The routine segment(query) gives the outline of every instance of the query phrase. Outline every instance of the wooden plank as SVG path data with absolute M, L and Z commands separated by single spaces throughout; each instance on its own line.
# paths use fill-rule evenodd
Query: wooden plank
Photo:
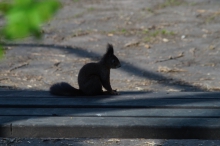
M 120 92 L 121 95 L 113 96 L 101 96 L 83 97 L 66 97 L 50 95 L 49 91 L 36 91 L 18 90 L 8 90 L 6 91 L 0 91 L 0 98 L 26 98 L 30 97 L 33 98 L 106 98 L 110 97 L 115 99 L 116 98 L 120 98 L 129 99 L 134 98 L 138 99 L 147 98 L 170 99 L 176 98 L 179 99 L 187 99 L 185 98 L 194 99 L 216 99 L 220 99 L 220 92 L 169 92 L 157 92 L 159 93 L 152 92 L 154 93 L 147 92 L 127 91 L 129 92 L 123 91 Z
M 2 90 L 4 91 L 0 90 L 0 98 L 5 97 L 15 97 L 19 98 L 23 96 L 25 97 L 30 96 L 36 97 L 43 96 L 47 96 L 47 97 L 51 96 L 49 92 L 50 91 L 33 91 L 29 90 L 31 91 L 27 90 Z
M 219 139 L 220 135 L 220 125 L 219 118 L 204 119 L 196 118 L 143 118 L 121 117 L 37 117 L 29 117 L 11 117 L 11 122 L 4 123 L 5 119 L 10 117 L 0 117 L 1 124 L 0 129 L 1 132 L 3 126 L 6 127 L 11 127 L 11 132 L 0 133 L 0 136 L 7 137 L 38 137 L 36 138 L 45 137 L 68 138 L 79 137 L 89 137 L 110 138 L 114 137 L 121 138 L 147 138 L 178 139 Z M 12 133 L 9 136 L 8 133 Z
M 40 108 L 47 107 L 54 107 L 54 108 L 58 107 L 62 108 L 65 107 L 101 107 L 128 108 L 208 108 L 215 109 L 213 108 L 219 109 L 220 107 L 220 100 L 218 99 L 188 99 L 190 98 L 184 99 L 164 99 L 144 98 L 146 97 L 138 98 L 133 98 L 131 97 L 130 99 L 121 97 L 121 98 L 114 97 L 112 98 L 39 98 L 39 99 L 29 97 L 31 98 L 22 98 L 18 100 L 15 98 L 1 98 L 0 101 L 0 107 L 42 107 Z
M 126 109 L 116 108 L 0 108 L 0 116 L 62 116 L 83 117 L 138 117 L 166 117 L 173 118 L 177 117 L 186 118 L 220 118 L 220 109 L 167 109 L 136 109 L 130 108 Z

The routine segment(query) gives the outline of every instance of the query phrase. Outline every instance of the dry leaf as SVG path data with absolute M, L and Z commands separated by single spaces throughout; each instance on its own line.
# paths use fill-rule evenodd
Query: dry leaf
M 145 48 L 150 49 L 152 47 L 150 45 L 146 44 L 144 46 Z
M 192 53 L 195 58 L 195 54 L 196 48 L 193 48 L 189 50 L 190 52 L 191 53 Z
M 108 142 L 116 142 L 116 143 L 120 142 L 120 139 L 118 139 L 112 138 L 114 139 L 109 139 Z
M 182 34 L 181 39 L 185 39 L 186 37 L 187 36 L 183 35 Z
M 135 87 L 138 91 L 142 91 L 144 89 L 140 87 Z
M 53 66 L 58 67 L 59 66 L 61 62 L 60 61 L 53 64 L 55 65 Z
M 174 89 L 169 89 L 166 91 L 171 92 L 180 92 L 182 90 Z
M 163 42 L 169 42 L 169 40 L 165 38 L 163 38 Z
M 114 34 L 110 33 L 109 32 L 108 36 L 114 36 Z
M 175 72 L 184 72 L 186 71 L 182 69 L 174 68 L 172 69 L 165 66 L 163 67 L 160 66 L 158 69 L 158 72 L 170 73 Z
M 196 11 L 199 13 L 205 13 L 206 11 L 207 10 L 200 9 Z
M 212 78 L 200 78 L 199 80 L 201 81 L 212 80 Z
M 210 50 L 214 50 L 215 48 L 215 46 L 214 45 L 210 45 L 209 48 Z
M 220 87 L 207 87 L 208 90 L 213 91 L 220 91 Z
M 138 45 L 140 42 L 138 41 L 134 41 L 130 42 L 124 45 L 124 47 L 129 47 Z
M 32 88 L 32 86 L 31 85 L 27 85 L 28 88 Z
M 174 59 L 180 58 L 184 56 L 184 52 L 179 53 L 177 56 L 169 56 L 168 59 L 158 60 L 157 59 L 156 64 L 158 62 L 162 62 Z
M 202 29 L 203 32 L 208 33 L 210 32 L 206 29 Z

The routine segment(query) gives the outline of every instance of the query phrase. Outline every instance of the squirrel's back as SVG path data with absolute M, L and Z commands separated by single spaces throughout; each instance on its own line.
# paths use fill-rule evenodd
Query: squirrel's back
M 80 70 L 78 76 L 78 84 L 82 84 L 86 81 L 91 78 L 91 76 L 95 75 L 97 76 L 101 76 L 102 68 L 99 63 L 87 63 L 89 64 L 85 64 Z

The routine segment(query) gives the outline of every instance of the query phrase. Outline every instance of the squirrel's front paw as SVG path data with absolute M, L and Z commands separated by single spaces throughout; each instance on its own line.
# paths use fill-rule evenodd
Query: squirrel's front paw
M 117 90 L 112 90 L 111 93 L 113 95 L 119 95 L 119 91 L 118 93 Z

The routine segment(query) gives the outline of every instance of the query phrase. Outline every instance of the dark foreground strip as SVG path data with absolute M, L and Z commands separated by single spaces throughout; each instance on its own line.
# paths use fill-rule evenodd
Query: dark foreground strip
M 0 137 L 11 137 L 64 138 L 86 137 L 89 138 L 140 138 L 175 139 L 220 139 L 220 93 L 209 93 L 203 92 L 191 93 L 187 92 L 177 93 L 129 93 L 118 96 L 84 97 L 71 98 L 61 97 L 53 97 L 46 92 L 36 91 L 30 92 L 32 91 L 0 91 Z

